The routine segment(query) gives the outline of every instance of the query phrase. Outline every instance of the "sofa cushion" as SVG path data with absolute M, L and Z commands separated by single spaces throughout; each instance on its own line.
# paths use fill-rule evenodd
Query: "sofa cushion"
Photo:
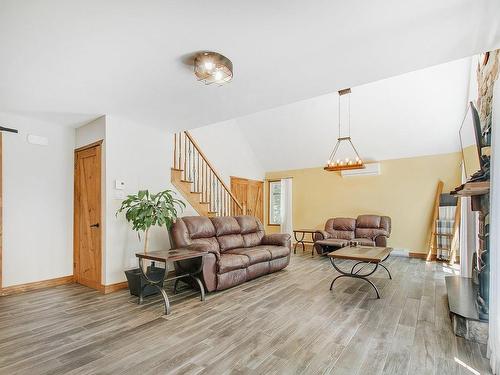
M 329 220 L 328 220 L 327 224 L 331 229 L 339 231 L 354 231 L 356 227 L 356 220 L 352 218 L 334 218 Z
M 238 248 L 244 247 L 244 243 L 243 238 L 241 234 L 230 234 L 228 235 L 218 236 L 217 239 L 218 242 L 220 247 L 220 251 L 223 252 L 233 249 Z
M 225 254 L 235 254 L 244 255 L 249 258 L 249 264 L 251 265 L 262 262 L 266 262 L 271 260 L 271 252 L 267 248 L 262 246 L 250 248 L 239 248 L 230 250 Z
M 261 262 L 249 266 L 246 270 L 247 272 L 247 280 L 250 280 L 255 278 L 269 273 L 270 269 L 270 262 Z
M 345 231 L 333 230 L 333 231 L 331 234 L 331 238 L 333 238 L 345 240 L 350 240 L 354 238 L 355 234 L 355 232 L 353 231 Z
M 356 227 L 359 228 L 380 228 L 381 221 L 381 217 L 377 215 L 359 215 L 356 221 Z
M 199 216 L 190 216 L 188 217 L 183 217 L 182 219 L 186 226 L 189 233 L 190 238 L 193 239 L 213 237 L 217 234 L 211 220 L 207 217 Z
M 283 246 L 265 245 L 266 249 L 270 252 L 272 260 L 286 257 L 290 255 L 290 249 L 287 247 Z
M 375 242 L 373 240 L 366 238 L 355 238 L 351 241 L 356 241 L 362 246 L 375 246 Z
M 264 231 L 256 231 L 258 232 L 244 234 L 242 235 L 244 243 L 244 246 L 248 248 L 253 247 L 260 245 L 264 236 Z
M 224 273 L 235 270 L 240 269 L 247 268 L 249 265 L 249 257 L 245 255 L 231 254 L 225 253 L 221 255 L 219 262 L 219 273 Z
M 252 216 L 244 215 L 246 216 L 235 216 L 234 218 L 237 222 L 240 228 L 240 233 L 242 234 L 253 233 L 259 231 L 259 226 L 256 218 Z
M 224 216 L 219 217 L 214 217 L 210 218 L 212 223 L 215 228 L 215 234 L 217 237 L 225 235 L 237 234 L 241 234 L 241 229 L 238 223 L 234 217 Z
M 331 236 L 333 238 L 348 240 L 354 238 L 354 231 L 356 228 L 356 220 L 352 218 L 332 218 L 327 221 L 325 225 L 325 229 Z
M 236 216 L 235 218 L 238 223 L 240 227 L 240 231 L 243 237 L 244 247 L 252 247 L 260 245 L 263 237 L 264 233 L 263 227 L 259 220 L 252 216 L 246 216 Z

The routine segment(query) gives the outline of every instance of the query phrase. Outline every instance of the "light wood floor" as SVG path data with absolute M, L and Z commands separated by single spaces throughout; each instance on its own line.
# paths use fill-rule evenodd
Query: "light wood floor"
M 448 315 L 444 277 L 450 270 L 438 263 L 426 263 L 420 260 L 394 257 L 387 262 L 395 280 L 390 281 L 383 270 L 377 272 L 372 279 L 381 289 L 382 299 L 376 300 L 372 289 L 364 281 L 342 278 L 329 292 L 329 283 L 336 274 L 326 258 L 309 255 L 294 255 L 287 270 L 266 276 L 223 292 L 209 294 L 204 304 L 189 290 L 175 297 L 171 316 L 162 317 L 162 305 L 156 296 L 139 307 L 126 290 L 103 296 L 80 285 L 70 285 L 13 296 L 0 298 L 0 374 L 197 374 L 321 374 L 475 374 L 464 366 L 482 374 L 490 373 L 484 346 L 455 337 L 451 330 Z

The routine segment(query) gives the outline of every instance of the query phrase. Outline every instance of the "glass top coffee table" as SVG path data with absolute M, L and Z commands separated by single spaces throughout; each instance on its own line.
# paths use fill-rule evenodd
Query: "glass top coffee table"
M 389 270 L 381 263 L 388 259 L 393 249 L 388 247 L 378 247 L 358 246 L 352 247 L 348 246 L 329 253 L 328 256 L 332 265 L 341 275 L 334 278 L 330 286 L 330 290 L 332 290 L 335 281 L 340 278 L 347 277 L 361 279 L 369 283 L 374 289 L 378 298 L 381 298 L 377 288 L 367 277 L 376 272 L 379 266 L 386 270 L 390 280 L 392 277 Z M 336 259 L 350 260 L 355 261 L 349 272 L 342 270 L 335 262 Z M 360 273 L 365 269 L 367 269 L 364 273 Z

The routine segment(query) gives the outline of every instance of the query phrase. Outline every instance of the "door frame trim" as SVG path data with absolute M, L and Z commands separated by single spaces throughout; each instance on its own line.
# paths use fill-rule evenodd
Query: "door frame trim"
M 103 141 L 104 140 L 101 140 L 94 142 L 90 144 L 83 146 L 80 147 L 75 149 L 74 152 L 75 154 L 80 151 L 87 150 L 85 149 L 93 148 L 93 147 L 102 145 Z
M 99 208 L 99 222 L 102 229 L 102 146 L 103 140 L 99 140 L 90 144 L 74 149 L 74 167 L 73 182 L 74 187 L 73 196 L 74 196 L 73 203 L 73 278 L 75 283 L 79 283 L 79 272 L 77 272 L 77 265 L 79 264 L 77 256 L 79 238 L 77 235 L 77 222 L 76 218 L 79 213 L 76 194 L 77 194 L 77 180 L 76 176 L 77 166 L 77 153 L 89 149 L 96 147 L 99 147 L 99 170 L 100 180 L 99 189 L 100 193 Z M 99 280 L 91 285 L 82 284 L 94 289 L 100 290 L 102 285 L 103 250 L 102 247 L 102 230 L 101 228 L 101 233 L 99 247 L 100 245 L 99 274 Z

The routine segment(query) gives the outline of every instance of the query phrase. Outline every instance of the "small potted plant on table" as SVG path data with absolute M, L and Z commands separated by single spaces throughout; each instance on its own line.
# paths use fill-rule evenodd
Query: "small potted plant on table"
M 165 226 L 169 231 L 178 216 L 179 209 L 181 211 L 185 206 L 184 202 L 173 197 L 174 192 L 171 190 L 166 190 L 153 195 L 147 190 L 141 190 L 135 195 L 128 195 L 115 215 L 125 212 L 125 217 L 128 222 L 132 223 L 132 229 L 136 231 L 141 241 L 141 232 L 143 233 L 144 249 L 145 254 L 148 250 L 148 237 L 149 231 L 152 226 Z M 146 287 L 139 268 L 128 270 L 125 271 L 131 295 L 139 296 L 142 289 L 144 288 L 142 295 L 146 296 L 158 293 L 157 289 L 151 286 Z M 162 280 L 165 276 L 165 268 L 155 267 L 154 263 L 145 271 L 149 279 L 156 280 Z

